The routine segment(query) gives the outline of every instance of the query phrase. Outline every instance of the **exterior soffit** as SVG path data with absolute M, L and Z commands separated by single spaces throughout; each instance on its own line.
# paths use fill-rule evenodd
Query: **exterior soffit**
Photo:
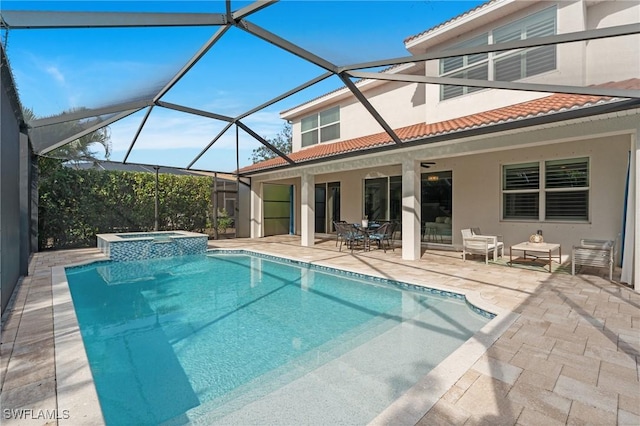
M 334 91 L 327 93 L 305 103 L 281 112 L 279 117 L 286 120 L 291 120 L 301 116 L 323 108 L 329 105 L 348 98 L 353 98 L 353 93 L 346 87 L 342 87 Z M 424 71 L 424 63 L 408 63 L 396 66 L 383 72 L 390 74 L 403 73 L 407 73 L 411 75 L 422 75 Z M 387 81 L 375 79 L 361 79 L 355 83 L 357 88 L 364 93 L 372 89 L 388 83 Z

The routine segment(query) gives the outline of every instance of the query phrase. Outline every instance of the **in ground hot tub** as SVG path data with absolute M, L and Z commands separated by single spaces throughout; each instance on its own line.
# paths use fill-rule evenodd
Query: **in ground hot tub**
M 139 260 L 166 257 L 199 254 L 204 253 L 207 248 L 208 235 L 185 231 L 156 231 L 150 232 L 103 234 L 97 234 L 97 247 L 114 261 Z

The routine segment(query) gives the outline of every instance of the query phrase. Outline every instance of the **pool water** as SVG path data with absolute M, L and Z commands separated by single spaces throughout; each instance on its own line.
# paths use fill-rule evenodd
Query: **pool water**
M 358 279 L 348 275 L 331 273 L 315 267 L 244 254 L 216 254 L 130 262 L 104 262 L 67 269 L 66 274 L 106 424 L 186 424 L 245 424 L 252 423 L 289 424 L 368 423 L 490 320 L 459 299 L 406 290 L 388 283 Z

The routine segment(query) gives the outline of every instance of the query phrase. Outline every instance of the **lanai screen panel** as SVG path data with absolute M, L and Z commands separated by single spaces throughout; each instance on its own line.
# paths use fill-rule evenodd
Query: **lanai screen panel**
M 124 162 L 170 162 L 176 166 L 231 171 L 250 163 L 247 153 L 264 144 L 280 130 L 279 113 L 301 104 L 292 95 L 303 85 L 307 102 L 330 91 L 346 87 L 370 113 L 373 133 L 380 128 L 397 143 L 391 112 L 377 110 L 374 93 L 358 94 L 358 79 L 374 79 L 381 69 L 404 65 L 411 59 L 419 65 L 430 58 L 438 62 L 438 52 L 409 51 L 411 38 L 458 15 L 468 13 L 484 2 L 403 1 L 371 2 L 316 2 L 298 1 L 265 2 L 207 1 L 181 2 L 51 2 L 3 1 L 2 38 L 24 107 L 34 113 L 32 139 L 37 154 L 47 154 L 75 137 L 91 139 L 90 132 L 101 123 L 115 127 L 119 121 L 135 116 L 139 123 L 127 132 L 111 132 L 113 150 L 109 155 Z M 139 138 L 154 121 L 158 107 L 217 121 L 217 126 L 197 126 L 181 120 L 158 120 L 164 125 L 175 123 L 174 144 L 159 143 L 151 149 L 136 150 Z M 409 83 L 419 85 L 438 84 L 446 73 L 440 72 L 409 76 Z M 516 61 L 506 57 L 492 72 L 512 76 Z M 580 85 L 584 80 L 568 75 L 564 86 L 546 87 L 546 91 L 563 91 Z M 490 38 L 521 48 L 508 30 Z M 489 86 L 534 91 L 538 88 L 521 82 L 498 85 Z M 466 72 L 448 76 L 481 82 L 486 75 Z M 193 159 L 177 159 L 171 149 L 192 149 Z M 219 164 L 208 158 L 225 159 L 231 150 L 219 147 L 235 145 L 241 152 Z M 339 81 L 332 89 L 318 84 L 327 73 Z M 69 133 L 69 117 L 82 127 L 76 134 L 61 134 L 60 125 Z M 45 9 L 47 13 L 21 14 L 15 11 Z M 543 38 L 552 26 L 536 27 Z M 457 91 L 455 82 L 447 81 L 449 90 Z M 457 49 L 484 47 L 473 43 Z M 204 129 L 195 138 L 192 134 L 196 127 Z M 221 151 L 208 156 L 208 150 Z M 536 51 L 550 51 L 551 46 Z M 395 81 L 405 81 L 398 74 Z M 193 136 L 197 142 L 185 141 Z

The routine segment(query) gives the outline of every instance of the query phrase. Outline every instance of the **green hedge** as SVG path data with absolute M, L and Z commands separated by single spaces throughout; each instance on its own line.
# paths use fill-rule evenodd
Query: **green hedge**
M 39 170 L 39 201 L 38 214 L 39 250 L 96 246 L 96 233 L 152 231 L 154 226 L 155 173 L 85 170 L 79 170 L 63 167 L 60 160 L 40 157 L 38 162 Z M 159 230 L 183 230 L 203 232 L 210 226 L 211 191 L 212 179 L 207 177 L 185 176 L 159 174 Z

